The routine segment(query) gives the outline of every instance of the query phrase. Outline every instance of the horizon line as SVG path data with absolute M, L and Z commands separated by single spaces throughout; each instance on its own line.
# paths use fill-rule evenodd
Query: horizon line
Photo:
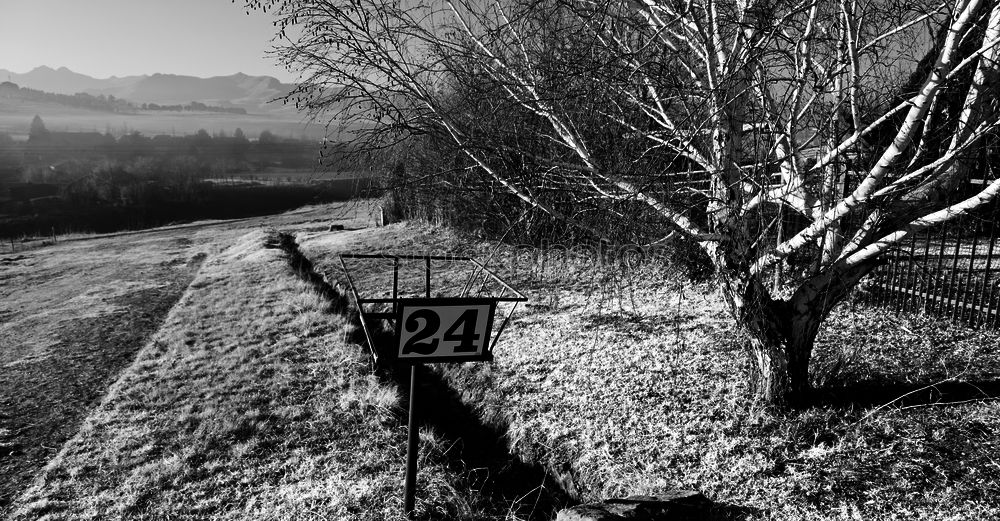
M 151 77 L 155 75 L 178 76 L 183 76 L 201 79 L 207 79 L 221 77 L 229 77 L 238 75 L 242 75 L 252 77 L 268 77 L 273 78 L 283 83 L 295 84 L 294 80 L 287 81 L 272 74 L 251 74 L 240 71 L 229 74 L 220 74 L 209 76 L 200 76 L 192 74 L 187 74 L 167 72 L 160 72 L 137 74 L 115 75 L 108 76 L 103 78 L 75 70 L 65 66 L 53 67 L 46 65 L 40 65 L 24 72 L 19 72 L 0 65 L 0 70 L 19 75 L 25 75 L 40 69 L 48 69 L 54 71 L 58 71 L 64 69 L 72 73 L 84 75 L 96 80 L 101 80 L 120 79 L 132 77 Z

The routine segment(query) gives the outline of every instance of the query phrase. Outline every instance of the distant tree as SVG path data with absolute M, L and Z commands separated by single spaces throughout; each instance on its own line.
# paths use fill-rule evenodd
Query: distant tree
M 203 158 L 212 153 L 215 142 L 211 135 L 204 129 L 199 129 L 194 136 L 187 136 L 184 138 L 188 145 L 188 153 L 198 157 Z
M 119 153 L 124 157 L 136 157 L 150 154 L 152 143 L 150 138 L 144 136 L 138 131 L 133 131 L 120 137 L 117 142 Z
M 36 114 L 32 120 L 29 132 L 29 142 L 35 142 L 46 141 L 50 136 L 50 134 L 39 115 Z
M 16 142 L 8 133 L 0 132 L 0 178 L 10 175 L 15 175 L 19 169 L 22 162 L 21 154 Z
M 6 81 L 0 83 L 0 94 L 4 97 L 10 97 L 17 94 L 20 90 L 18 85 L 12 82 Z
M 259 135 L 258 142 L 262 145 L 276 144 L 279 140 L 274 134 L 267 130 L 263 130 Z
M 246 157 L 246 153 L 249 147 L 249 142 L 241 128 L 237 128 L 234 133 L 230 141 L 231 145 L 231 149 L 230 150 L 232 158 L 241 161 Z

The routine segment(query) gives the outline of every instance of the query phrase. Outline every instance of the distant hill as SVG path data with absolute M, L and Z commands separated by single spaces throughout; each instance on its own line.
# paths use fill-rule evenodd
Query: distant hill
M 186 104 L 194 101 L 210 105 L 225 107 L 240 107 L 254 113 L 291 112 L 293 108 L 283 106 L 280 102 L 267 103 L 271 100 L 285 95 L 293 89 L 295 85 L 282 83 L 271 76 L 249 76 L 241 73 L 232 75 L 207 78 L 167 74 L 159 74 L 98 79 L 72 71 L 64 67 L 57 69 L 43 66 L 26 73 L 15 73 L 0 68 L 0 80 L 9 80 L 23 87 L 56 93 L 70 95 L 81 92 L 93 95 L 110 95 L 138 103 L 154 103 L 162 105 Z
M 98 79 L 74 72 L 64 67 L 55 70 L 44 65 L 22 74 L 0 69 L 0 81 L 11 81 L 21 86 L 48 92 L 71 95 L 75 93 L 107 88 L 133 83 L 142 78 L 141 76 L 115 77 L 104 79 Z

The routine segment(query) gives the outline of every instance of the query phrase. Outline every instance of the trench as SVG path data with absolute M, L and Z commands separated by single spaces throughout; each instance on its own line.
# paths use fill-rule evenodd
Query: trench
M 419 367 L 417 411 L 422 425 L 433 429 L 450 447 L 447 453 L 450 465 L 465 477 L 473 493 L 486 497 L 494 508 L 498 517 L 511 517 L 532 520 L 554 520 L 559 509 L 579 503 L 563 485 L 565 480 L 549 473 L 542 465 L 524 461 L 509 450 L 507 439 L 508 426 L 485 423 L 471 404 L 463 401 L 459 392 L 450 386 L 440 374 L 425 367 Z M 351 327 L 347 341 L 363 346 L 367 343 L 357 312 L 351 305 L 347 289 L 330 283 L 327 278 L 317 271 L 313 262 L 302 253 L 294 236 L 288 233 L 279 233 L 276 245 L 286 253 L 292 268 L 300 278 L 308 283 L 329 302 L 328 312 L 346 317 Z M 384 381 L 397 385 L 407 393 L 410 387 L 410 365 L 393 364 L 375 368 L 376 374 Z M 381 351 L 387 348 L 392 341 L 392 332 L 384 330 L 372 331 L 374 348 Z M 405 425 L 406 417 L 404 413 L 400 419 Z

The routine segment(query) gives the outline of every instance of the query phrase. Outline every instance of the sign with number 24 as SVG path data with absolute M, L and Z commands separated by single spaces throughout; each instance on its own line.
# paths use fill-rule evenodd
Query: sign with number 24
M 419 362 L 452 362 L 489 359 L 487 348 L 492 327 L 496 303 L 492 299 L 470 298 L 415 298 L 399 300 L 397 304 L 396 335 L 398 350 L 398 359 Z

